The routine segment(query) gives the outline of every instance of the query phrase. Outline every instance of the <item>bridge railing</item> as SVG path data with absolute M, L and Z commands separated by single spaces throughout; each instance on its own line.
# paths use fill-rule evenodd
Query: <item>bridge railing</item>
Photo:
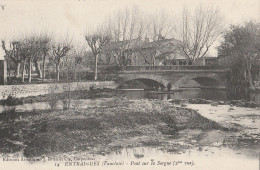
M 125 71 L 136 71 L 140 70 L 138 71 L 155 70 L 223 70 L 223 68 L 218 66 L 199 66 L 189 65 L 185 66 L 183 65 L 179 66 L 175 65 L 176 66 L 126 66 L 122 69 Z

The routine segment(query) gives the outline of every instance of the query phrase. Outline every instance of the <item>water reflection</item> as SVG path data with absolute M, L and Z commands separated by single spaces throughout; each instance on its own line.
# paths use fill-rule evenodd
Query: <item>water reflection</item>
M 71 100 L 71 108 L 78 108 L 97 107 L 101 107 L 105 106 L 107 101 L 114 101 L 115 106 L 120 98 L 126 98 L 131 100 L 150 99 L 166 100 L 173 99 L 184 99 L 197 98 L 201 98 L 209 100 L 218 100 L 225 101 L 230 100 L 225 90 L 207 89 L 187 89 L 182 91 L 178 91 L 169 93 L 166 92 L 162 93 L 148 91 L 142 90 L 131 90 L 117 90 L 113 93 L 112 91 L 110 95 L 115 97 L 101 98 L 102 97 L 91 99 L 83 99 Z M 16 111 L 20 112 L 36 110 L 44 110 L 51 109 L 48 102 L 39 102 L 35 103 L 29 103 L 21 105 L 13 106 L 0 106 L 0 112 L 11 110 L 15 108 Z M 260 92 L 250 95 L 250 100 L 260 105 Z M 56 109 L 62 109 L 62 100 L 57 103 Z M 109 103 L 110 105 L 113 103 Z
M 226 101 L 230 99 L 230 96 L 228 96 L 226 91 L 225 90 L 217 89 L 184 89 L 186 90 L 167 93 L 161 93 L 148 91 L 142 90 L 118 90 L 115 94 L 119 97 L 123 95 L 127 98 L 131 100 L 135 100 L 147 98 L 150 99 L 166 100 L 173 99 L 184 99 L 197 98 L 201 98 L 209 100 L 217 100 Z M 259 104 L 260 104 L 260 94 L 259 92 L 257 93 L 251 94 L 250 99 L 250 101 L 253 101 Z
M 220 147 L 206 147 L 199 151 L 197 148 L 189 149 L 184 152 L 180 154 L 176 154 L 163 151 L 159 148 L 145 147 L 137 147 L 133 148 L 125 148 L 118 151 L 113 152 L 109 155 L 103 156 L 98 157 L 99 160 L 109 160 L 112 162 L 115 160 L 120 162 L 124 162 L 126 167 L 129 166 L 134 167 L 130 164 L 138 164 L 138 162 L 147 162 L 151 163 L 151 161 L 155 162 L 154 167 L 158 168 L 181 169 L 215 169 L 230 169 L 234 169 L 249 166 L 249 169 L 257 168 L 258 164 L 258 158 L 249 158 L 242 154 L 238 154 L 232 150 L 228 148 Z M 144 155 L 140 158 L 135 156 L 137 155 Z M 188 165 L 184 163 L 190 162 L 193 163 Z M 170 164 L 163 164 L 163 162 L 167 162 Z M 227 163 L 230 162 L 237 162 L 235 163 Z M 141 167 L 145 169 L 145 166 Z M 180 162 L 177 164 L 175 163 Z
M 172 99 L 182 99 L 197 98 L 201 98 L 211 100 L 227 100 L 227 96 L 225 91 L 224 90 L 220 90 L 202 89 L 190 89 L 188 90 L 178 91 L 170 93 L 156 93 L 148 91 L 144 91 L 138 90 L 139 91 L 133 90 L 121 90 L 117 92 L 118 97 L 119 96 L 125 94 L 128 99 L 144 99 L 142 98 L 155 99 L 163 100 Z

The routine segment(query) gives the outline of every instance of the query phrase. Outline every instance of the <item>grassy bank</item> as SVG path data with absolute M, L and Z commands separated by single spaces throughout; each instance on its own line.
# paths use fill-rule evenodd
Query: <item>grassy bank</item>
M 9 98 L 0 100 L 0 105 L 13 106 L 27 103 L 40 102 L 45 102 L 57 100 L 72 99 L 86 99 L 100 97 L 110 97 L 114 95 L 112 89 L 92 89 L 88 90 L 82 90 L 72 91 L 68 91 L 61 93 L 53 93 L 42 95 L 25 97 L 19 98 L 15 98 L 11 96 L 9 96 L 7 97 Z
M 214 129 L 223 130 L 227 130 L 218 124 L 199 115 L 196 111 L 188 109 L 174 107 L 171 103 L 164 101 L 152 101 L 146 100 L 132 101 L 116 99 L 118 100 L 108 102 L 102 107 L 73 110 L 53 110 L 37 112 L 23 113 L 17 114 L 13 113 L 12 120 L 6 120 L 1 117 L 0 136 L 0 152 L 15 152 L 23 149 L 25 156 L 29 157 L 40 156 L 44 154 L 54 154 L 75 151 L 87 151 L 91 153 L 104 154 L 119 148 L 141 146 L 163 146 L 168 138 L 172 138 L 178 131 L 185 129 L 193 129 L 210 130 Z

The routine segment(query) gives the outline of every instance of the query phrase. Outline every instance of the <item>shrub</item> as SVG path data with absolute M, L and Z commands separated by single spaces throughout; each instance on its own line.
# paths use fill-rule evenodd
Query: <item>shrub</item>
M 0 120 L 7 121 L 13 121 L 17 116 L 15 109 L 15 108 L 10 109 L 12 110 L 7 110 L 3 111 L 0 115 Z
M 63 106 L 63 110 L 66 110 L 70 108 L 70 99 L 64 99 L 62 102 Z
M 6 98 L 8 99 L 3 100 L 2 104 L 8 106 L 13 106 L 23 104 L 23 101 L 20 99 L 14 97 L 10 95 Z
M 59 99 L 57 94 L 53 93 L 52 92 L 49 96 L 48 103 L 51 109 L 53 109 L 57 107 L 57 104 Z

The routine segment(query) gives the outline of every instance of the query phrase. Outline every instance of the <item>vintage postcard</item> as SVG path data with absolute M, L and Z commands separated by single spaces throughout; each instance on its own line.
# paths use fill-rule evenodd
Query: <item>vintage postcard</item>
M 260 160 L 260 0 L 76 0 L 0 0 L 0 153 L 0 169 L 16 170 L 21 169 L 31 170 L 40 169 L 60 170 L 67 169 L 135 169 L 226 170 L 237 169 L 260 170 Z

